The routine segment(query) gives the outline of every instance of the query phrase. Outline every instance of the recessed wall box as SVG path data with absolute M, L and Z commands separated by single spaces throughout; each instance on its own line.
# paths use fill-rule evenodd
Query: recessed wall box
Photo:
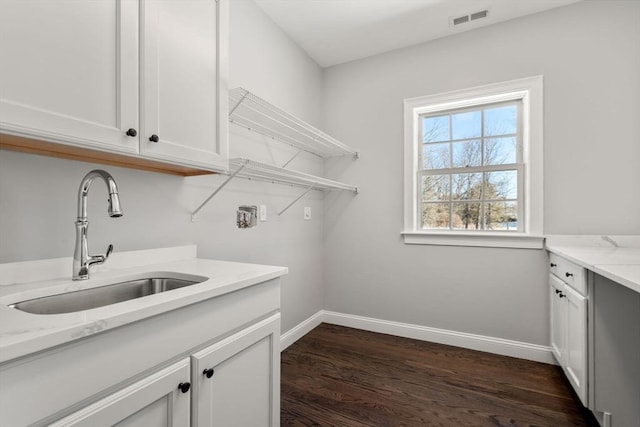
M 253 205 L 243 205 L 238 207 L 237 214 L 237 227 L 242 229 L 249 228 L 253 227 L 257 225 L 257 214 L 258 210 L 257 206 Z

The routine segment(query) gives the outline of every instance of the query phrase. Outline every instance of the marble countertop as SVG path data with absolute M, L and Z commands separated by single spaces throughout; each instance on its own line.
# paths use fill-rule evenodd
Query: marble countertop
M 91 279 L 83 281 L 71 281 L 69 275 L 54 279 L 44 279 L 62 271 L 70 270 L 70 260 L 64 259 L 6 264 L 0 264 L 0 363 L 82 338 L 146 318 L 251 286 L 287 274 L 287 268 L 271 266 L 201 259 L 195 257 L 195 247 L 185 247 L 133 252 L 120 254 L 116 261 L 110 264 L 111 260 L 91 273 Z M 201 283 L 111 305 L 73 313 L 42 315 L 26 313 L 8 306 L 13 303 L 49 295 L 91 288 L 133 279 L 151 273 L 169 273 L 177 277 L 203 276 L 207 279 Z M 27 281 L 23 278 L 36 279 Z
M 640 293 L 640 236 L 546 236 L 546 249 L 587 269 Z

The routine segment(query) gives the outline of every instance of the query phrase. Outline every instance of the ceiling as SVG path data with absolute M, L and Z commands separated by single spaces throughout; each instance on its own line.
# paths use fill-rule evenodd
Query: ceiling
M 326 67 L 421 43 L 454 34 L 581 1 L 577 0 L 254 0 L 266 13 L 319 64 Z M 485 10 L 489 11 L 487 17 L 452 27 L 450 22 L 452 18 Z

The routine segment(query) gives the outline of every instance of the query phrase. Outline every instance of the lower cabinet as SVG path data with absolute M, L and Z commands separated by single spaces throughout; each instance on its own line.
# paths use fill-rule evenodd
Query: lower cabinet
M 185 359 L 121 390 L 71 415 L 51 424 L 51 427 L 92 427 L 117 425 L 123 427 L 150 427 L 157 426 L 188 427 L 190 423 L 190 404 L 189 391 L 185 385 L 189 383 L 189 360 Z
M 279 425 L 279 327 L 280 315 L 276 314 L 192 355 L 189 359 L 182 360 L 96 402 L 52 424 L 53 427 L 105 427 L 117 425 L 123 427 L 152 427 L 157 426 L 192 427 L 262 427 Z
M 587 371 L 587 297 L 581 295 L 570 287 L 565 287 L 566 305 L 566 331 L 567 329 L 564 367 L 567 377 L 584 405 L 588 406 Z
M 196 427 L 274 427 L 279 426 L 279 391 L 280 387 L 279 344 L 279 318 L 269 318 L 193 355 L 191 361 L 193 387 L 192 426 Z
M 551 262 L 552 272 L 549 276 L 550 298 L 550 326 L 551 347 L 554 355 L 584 406 L 588 407 L 588 378 L 587 315 L 588 301 L 584 271 L 579 267 L 564 260 L 553 257 Z
M 280 279 L 274 279 L 112 329 L 93 334 L 67 344 L 0 364 L 0 425 L 15 427 L 69 426 L 184 427 L 192 426 L 239 427 L 279 426 L 280 384 Z

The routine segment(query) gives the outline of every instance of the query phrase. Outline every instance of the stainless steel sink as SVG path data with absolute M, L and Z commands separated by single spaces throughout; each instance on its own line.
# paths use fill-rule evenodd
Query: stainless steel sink
M 24 301 L 9 306 L 22 311 L 34 314 L 56 314 L 76 312 L 104 306 L 177 289 L 206 281 L 207 277 L 191 276 L 191 280 L 177 278 L 157 277 L 135 279 L 99 287 L 53 295 Z

